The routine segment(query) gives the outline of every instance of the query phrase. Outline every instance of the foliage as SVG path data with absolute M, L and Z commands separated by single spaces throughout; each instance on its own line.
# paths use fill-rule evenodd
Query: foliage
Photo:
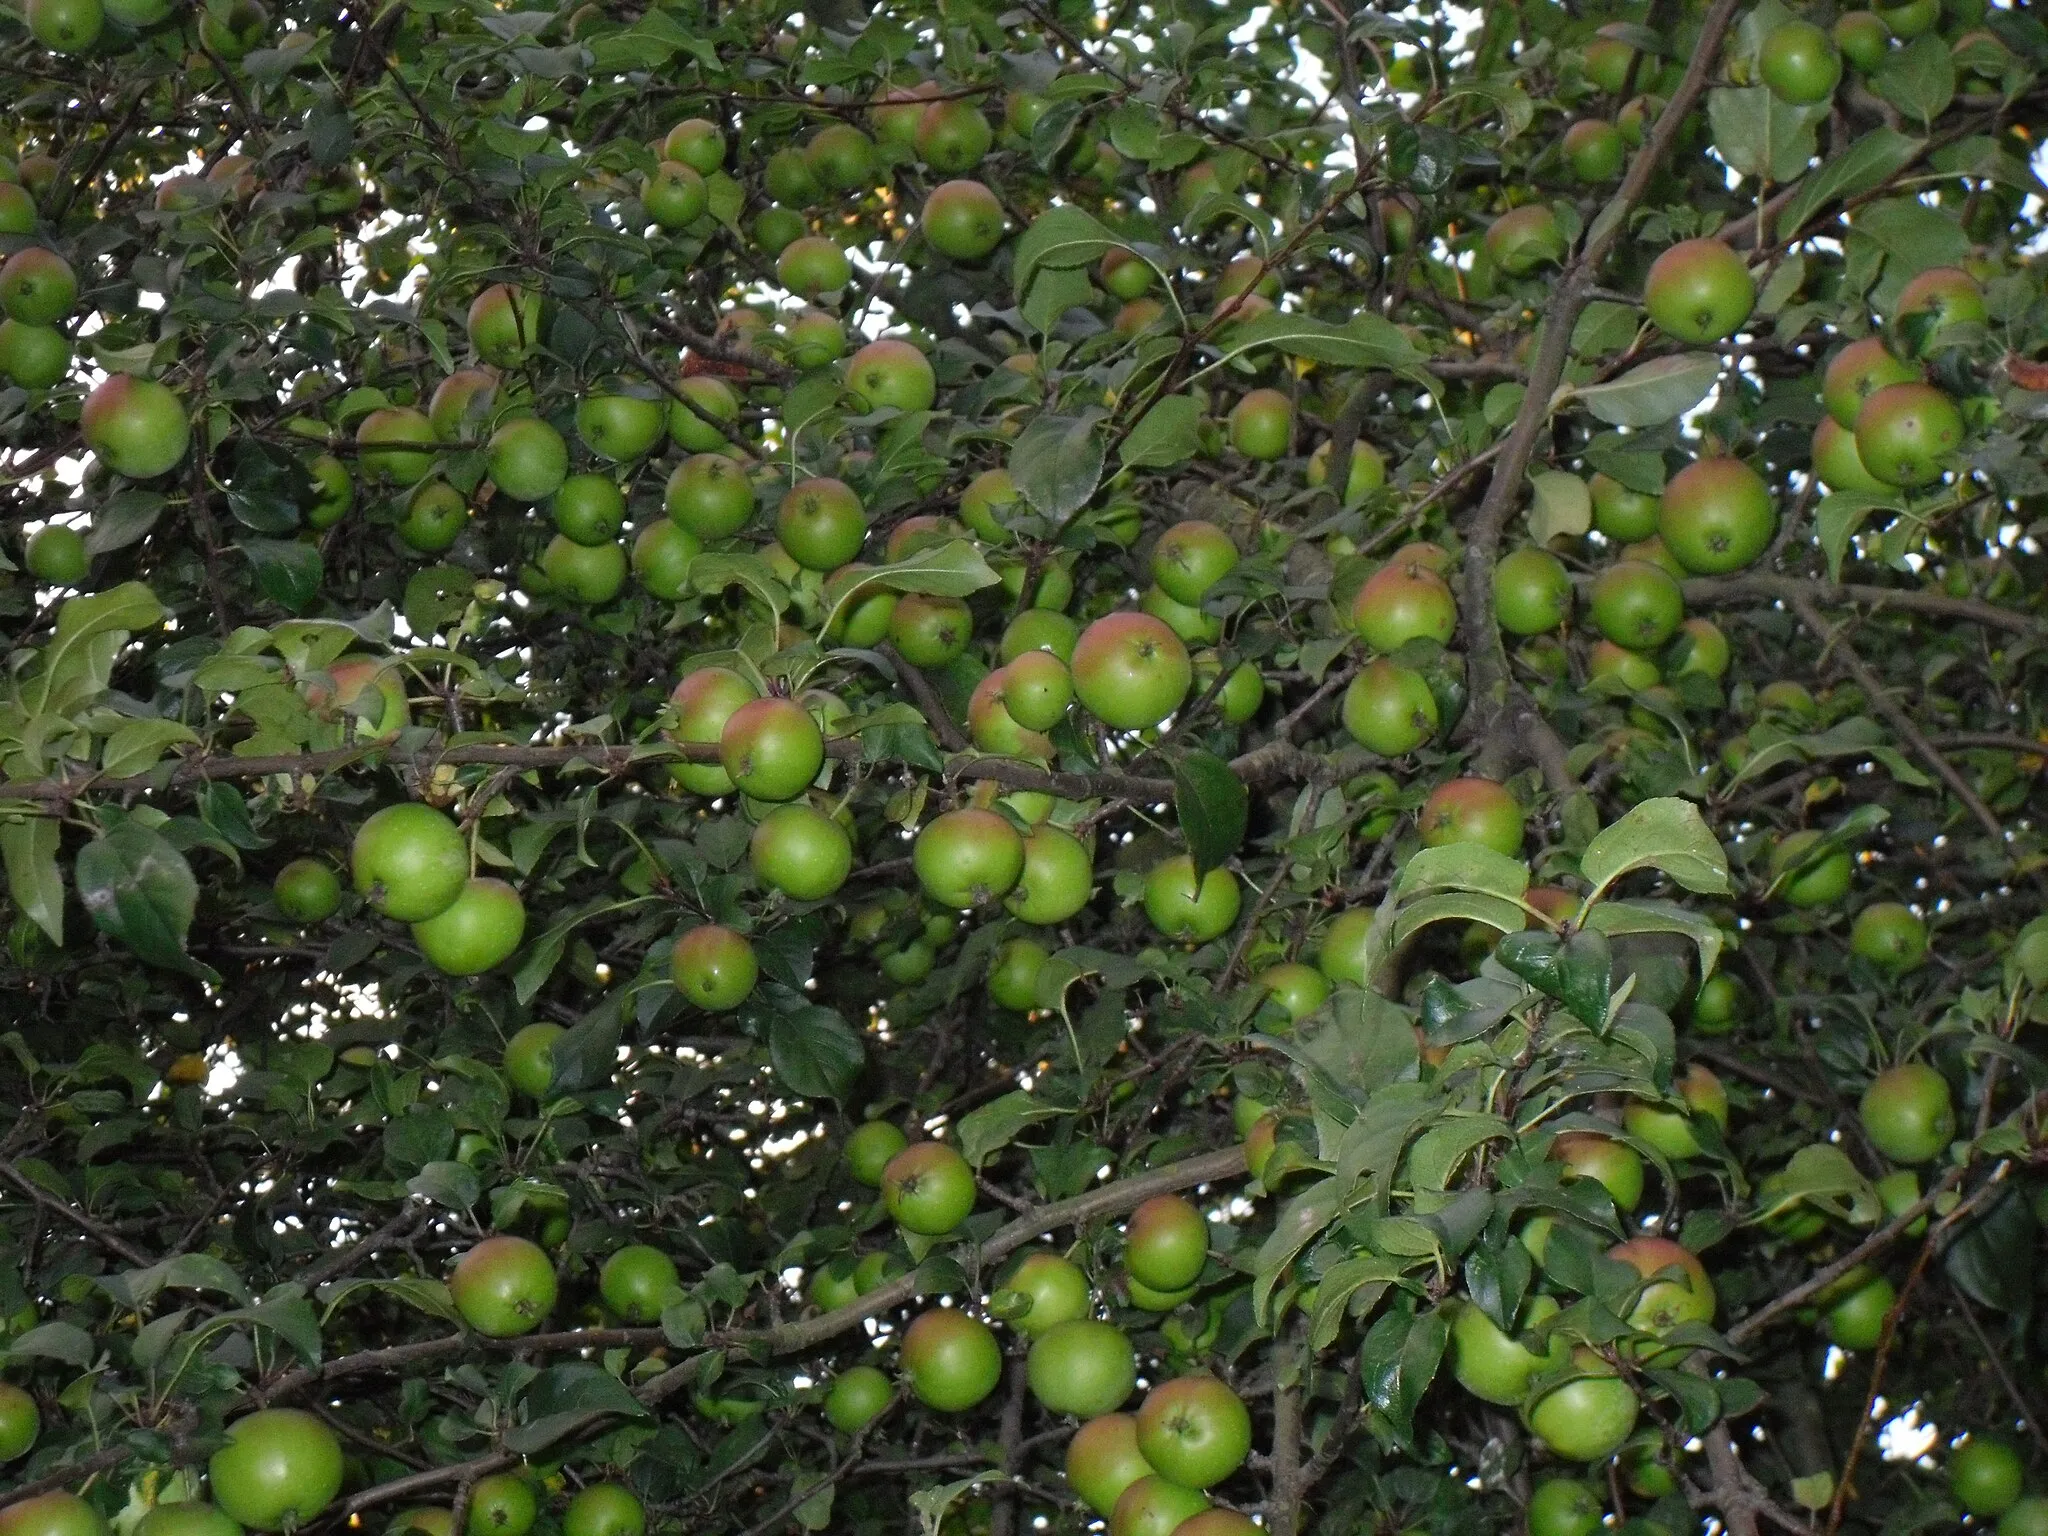
M 1952 1435 L 2037 1425 L 2041 1058 L 2026 1026 L 2048 1023 L 2043 229 L 2048 29 L 2022 10 L 1917 0 L 1835 30 L 1851 67 L 1813 100 L 1760 72 L 1781 0 L 1386 10 L 1218 1 L 555 7 L 35 1 L 0 20 L 8 176 L 0 179 L 0 622 L 0 918 L 0 1368 L 40 1413 L 5 1488 L 78 1490 L 126 1536 L 150 1506 L 195 1497 L 228 1426 L 256 1407 L 313 1408 L 347 1453 L 341 1492 L 310 1523 L 465 1521 L 517 1470 L 540 1490 L 542 1530 L 598 1536 L 574 1491 L 621 1482 L 665 1532 L 1082 1530 L 1094 1517 L 1061 1472 L 1072 1423 L 1032 1400 L 1013 1254 L 1066 1252 L 1135 1347 L 1141 1384 L 1210 1371 L 1251 1406 L 1255 1456 L 1209 1491 L 1270 1530 L 1505 1530 L 1565 1462 L 1528 1426 L 1547 1393 L 1609 1390 L 1635 1421 L 1600 1489 L 1633 1531 L 1923 1529 L 1957 1515 L 1943 1479 L 1873 1446 L 1875 1401 Z M 862 1377 L 941 1298 L 997 1324 L 1005 1384 L 956 1413 L 921 1368 L 890 1398 Z M 922 1224 L 903 1169 L 856 1181 L 841 1148 L 871 1120 L 959 1147 L 977 1177 L 972 1215 Z M 1206 1214 L 1210 1251 L 1188 1292 L 1151 1294 L 1122 1270 L 1121 1218 L 1183 1192 Z M 561 1299 L 487 1331 L 454 1264 L 494 1232 L 545 1248 Z M 351 840 L 375 810 L 412 801 L 446 811 L 439 867 Z M 1607 1256 L 1647 1232 L 1703 1257 L 1719 1310 L 1670 1320 L 1686 1278 Z M 1689 463 L 1734 458 L 1764 491 L 1763 523 L 1732 499 L 1659 497 Z M 1475 1318 L 1531 1344 L 1511 1390 L 1473 1396 Z M 1867 407 L 1834 360 L 1866 337 L 1901 381 Z M 463 870 L 471 883 L 410 926 L 381 913 Z M 1384 758 L 1353 721 L 1378 713 L 1414 750 Z M 732 792 L 796 775 L 783 808 Z M 53 251 L 77 284 L 46 316 Z M 1933 1138 L 1915 1170 L 1878 1152 Z

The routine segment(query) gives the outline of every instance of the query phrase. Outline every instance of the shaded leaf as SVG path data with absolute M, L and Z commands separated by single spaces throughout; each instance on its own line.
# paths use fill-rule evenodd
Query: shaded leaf
M 74 874 L 80 897 L 98 929 L 128 945 L 139 957 L 153 964 L 185 970 L 190 964 L 183 947 L 197 904 L 197 883 L 183 855 L 157 832 L 134 820 L 124 820 L 80 850 Z
M 1201 420 L 1201 408 L 1191 396 L 1175 394 L 1166 396 L 1156 402 L 1136 424 L 1119 449 L 1120 462 L 1127 467 L 1169 467 L 1191 458 L 1198 448 L 1197 429 Z
M 1212 753 L 1196 750 L 1185 755 L 1174 763 L 1175 811 L 1198 879 L 1230 857 L 1243 842 L 1248 823 L 1249 799 L 1246 789 L 1226 763 Z
M 1078 416 L 1043 414 L 1026 426 L 1012 449 L 1009 467 L 1020 494 L 1043 516 L 1060 523 L 1088 504 L 1100 482 L 1104 467 L 1106 446 L 1099 427 L 1100 414 L 1092 412 Z
M 238 545 L 250 560 L 260 587 L 265 595 L 292 613 L 301 612 L 318 596 L 324 576 L 324 563 L 316 545 L 289 540 L 246 539 Z
M 58 946 L 63 946 L 64 887 L 58 861 L 62 827 L 55 818 L 41 816 L 0 823 L 0 861 L 4 861 L 10 896 L 17 908 L 28 917 Z
M 817 1006 L 807 1006 L 790 1013 L 778 1014 L 771 1023 L 769 1040 L 771 1063 L 778 1077 L 792 1093 L 809 1098 L 843 1098 L 866 1062 L 862 1041 L 834 1010 Z

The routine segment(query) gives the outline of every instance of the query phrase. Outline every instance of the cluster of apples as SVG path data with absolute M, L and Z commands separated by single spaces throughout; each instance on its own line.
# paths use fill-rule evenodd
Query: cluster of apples
M 132 1528 L 142 1536 L 243 1536 L 244 1531 L 285 1532 L 298 1529 L 330 1508 L 348 1480 L 348 1465 L 340 1442 L 324 1419 L 301 1409 L 267 1408 L 242 1416 L 227 1427 L 226 1442 L 207 1463 L 207 1499 L 196 1495 L 154 1502 Z M 470 1487 L 463 1536 L 527 1536 L 539 1519 L 542 1497 L 531 1478 L 521 1471 L 483 1475 Z M 111 1527 L 93 1506 L 75 1493 L 59 1489 L 0 1507 L 0 1532 L 7 1536 L 111 1536 Z M 644 1536 L 648 1514 L 638 1497 L 620 1484 L 594 1483 L 578 1491 L 558 1515 L 564 1536 Z M 454 1510 L 448 1506 L 416 1506 L 400 1512 L 387 1527 L 392 1536 L 454 1536 Z
M 1116 1536 L 1246 1536 L 1257 1527 L 1234 1511 L 1212 1508 L 1208 1490 L 1244 1465 L 1251 1443 L 1250 1413 L 1235 1392 L 1211 1374 L 1185 1375 L 1150 1388 L 1135 1414 L 1122 1412 L 1138 1385 L 1138 1355 L 1125 1332 L 1100 1316 L 1088 1274 L 1068 1257 L 1038 1247 L 1022 1255 L 999 1284 L 986 1311 L 1027 1340 L 1026 1379 L 1033 1398 L 1049 1413 L 1084 1420 L 1070 1443 L 1066 1463 L 1070 1485 Z M 905 1233 L 926 1240 L 955 1235 L 975 1207 L 975 1175 L 959 1152 L 944 1141 L 909 1142 L 897 1127 L 878 1119 L 859 1126 L 845 1145 L 845 1165 L 858 1182 L 879 1189 L 884 1207 Z M 941 1413 L 967 1412 L 985 1402 L 1001 1383 L 1005 1351 L 991 1325 L 961 1306 L 940 1305 L 920 1312 L 900 1335 L 899 1362 L 909 1393 Z M 1151 1197 L 1132 1212 L 1124 1227 L 1122 1287 L 1133 1307 L 1166 1313 L 1194 1294 L 1208 1258 L 1208 1226 L 1199 1209 L 1179 1195 Z M 842 1433 L 860 1434 L 895 1403 L 897 1386 L 878 1365 L 859 1364 L 838 1372 L 825 1395 L 824 1415 Z M 874 1253 L 855 1263 L 841 1256 L 814 1273 L 808 1293 L 814 1303 L 828 1309 L 846 1305 L 888 1277 Z
M 1858 1117 L 1865 1137 L 1875 1151 L 1895 1166 L 1871 1182 L 1880 1206 L 1865 1219 L 1895 1220 L 1909 1213 L 1923 1198 L 1918 1169 L 1944 1156 L 1958 1131 L 1952 1090 L 1946 1078 L 1929 1063 L 1908 1060 L 1895 1063 L 1875 1075 L 1859 1100 Z M 1898 1293 L 1893 1281 L 1874 1265 L 1859 1263 L 1818 1292 L 1800 1315 L 1845 1351 L 1877 1349 Z M 1789 1167 L 1764 1175 L 1757 1187 L 1761 1223 L 1770 1234 L 1786 1244 L 1825 1251 L 1838 1230 L 1839 1211 L 1800 1198 Z M 1923 1234 L 1928 1222 L 1923 1214 L 1908 1229 L 1908 1236 Z
M 2048 1496 L 2028 1492 L 2025 1462 L 2010 1440 L 1999 1434 L 1970 1433 L 1952 1448 L 1946 1470 L 1950 1492 L 1965 1513 L 1986 1527 L 1995 1521 L 1995 1536 L 2044 1536 L 2048 1531 Z
M 208 1479 L 214 1502 L 195 1499 L 154 1504 L 135 1528 L 152 1536 L 241 1536 L 242 1531 L 291 1531 L 328 1509 L 348 1480 L 348 1466 L 339 1442 L 323 1419 L 298 1409 L 265 1409 L 245 1416 L 228 1426 L 228 1444 L 209 1462 Z M 525 1536 L 539 1520 L 543 1496 L 523 1470 L 481 1476 L 470 1488 L 463 1536 Z M 647 1522 L 645 1507 L 633 1492 L 615 1483 L 594 1483 L 578 1491 L 558 1515 L 564 1536 L 643 1536 Z M 454 1510 L 444 1504 L 403 1509 L 386 1527 L 391 1536 L 453 1536 Z M 9 1536 L 59 1536 L 60 1530 L 36 1518 Z M 107 1536 L 104 1522 L 97 1529 L 67 1522 L 61 1536 Z M 72 1499 L 70 1494 L 53 1494 L 49 1499 Z
M 1512 1317 L 1496 1317 L 1473 1298 L 1457 1302 L 1451 1327 L 1454 1375 L 1461 1386 L 1482 1400 L 1520 1410 L 1529 1430 L 1556 1455 L 1574 1461 L 1603 1461 L 1633 1433 L 1639 1412 L 1635 1390 L 1614 1360 L 1600 1351 L 1573 1346 L 1551 1328 L 1565 1306 L 1549 1288 L 1539 1288 L 1523 1301 Z M 1697 1256 L 1669 1238 L 1644 1235 L 1613 1245 L 1606 1258 L 1632 1267 L 1640 1281 L 1624 1320 L 1636 1335 L 1619 1342 L 1619 1358 L 1650 1365 L 1673 1363 L 1685 1350 L 1659 1342 L 1682 1324 L 1711 1322 L 1718 1304 L 1713 1285 Z M 1549 1154 L 1571 1178 L 1595 1178 L 1624 1215 L 1636 1207 L 1643 1192 L 1644 1168 L 1640 1155 L 1625 1141 L 1595 1132 L 1575 1131 L 1556 1136 Z M 1650 1117 L 1663 1117 L 1668 1146 L 1691 1137 L 1681 1113 L 1638 1106 L 1631 1108 L 1630 1133 L 1660 1130 Z M 1531 1218 L 1521 1229 L 1520 1240 L 1540 1264 L 1559 1218 L 1546 1214 Z M 1725 1097 L 1718 1115 L 1725 1122 Z

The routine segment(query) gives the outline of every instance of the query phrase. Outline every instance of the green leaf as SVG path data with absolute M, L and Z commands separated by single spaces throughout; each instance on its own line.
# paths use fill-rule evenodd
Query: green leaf
M 1085 268 L 1045 267 L 1038 272 L 1018 309 L 1029 326 L 1041 333 L 1050 333 L 1069 310 L 1088 305 L 1098 297 L 1098 293 Z
M 58 859 L 62 825 L 55 818 L 38 816 L 0 824 L 0 860 L 4 860 L 10 896 L 16 907 L 29 918 L 60 948 L 64 940 L 64 890 Z
M 198 739 L 194 732 L 180 722 L 161 719 L 139 719 L 127 722 L 107 738 L 101 753 L 101 771 L 111 777 L 124 777 L 144 773 L 162 759 L 166 750 L 173 745 L 193 742 Z
M 1105 443 L 1099 428 L 1100 412 L 1091 411 L 1078 416 L 1042 414 L 1026 426 L 1012 449 L 1009 467 L 1020 494 L 1044 517 L 1061 524 L 1091 501 L 1104 471 Z
M 1138 101 L 1127 101 L 1109 115 L 1107 126 L 1110 141 L 1117 151 L 1128 159 L 1147 161 L 1158 151 L 1161 135 L 1161 114 L 1154 108 Z
M 1926 144 L 1883 125 L 1857 135 L 1853 144 L 1839 155 L 1833 155 L 1799 182 L 1779 217 L 1775 228 L 1781 239 L 1788 239 L 1819 211 L 1837 201 L 1857 197 L 1878 188 L 1914 161 Z
M 66 1322 L 50 1322 L 31 1328 L 9 1342 L 0 1358 L 12 1361 L 51 1359 L 82 1369 L 89 1367 L 95 1356 L 95 1346 L 92 1336 L 77 1325 Z
M 239 546 L 250 560 L 260 587 L 265 595 L 292 613 L 302 612 L 318 596 L 324 576 L 324 563 L 317 546 L 295 540 L 251 539 L 242 540 Z
M 1868 203 L 1855 212 L 1850 223 L 1853 235 L 1872 241 L 1883 251 L 1899 282 L 1932 266 L 1959 265 L 1970 257 L 1973 248 L 1967 235 L 1951 215 L 1925 205 L 1909 195 Z
M 1829 103 L 1795 107 L 1778 99 L 1766 86 L 1715 89 L 1708 94 L 1708 113 L 1715 149 L 1729 166 L 1745 177 L 1763 177 L 1774 183 L 1789 183 L 1804 171 L 1817 149 L 1816 128 L 1827 116 Z
M 1175 809 L 1198 879 L 1233 855 L 1243 841 L 1248 825 L 1249 797 L 1245 787 L 1222 759 L 1206 751 L 1191 751 L 1174 763 Z
M 962 597 L 998 584 L 1001 578 L 989 567 L 978 546 L 966 540 L 953 540 L 918 551 L 899 562 L 839 577 L 827 584 L 825 594 L 829 607 L 827 620 L 820 630 L 829 631 L 847 605 L 867 593 L 879 589 Z
M 127 547 L 141 540 L 151 531 L 167 504 L 167 499 L 160 493 L 131 487 L 109 497 L 95 510 L 86 541 L 87 553 L 95 557 Z
M 1416 1138 L 1409 1152 L 1408 1173 L 1415 1187 L 1438 1191 L 1449 1189 L 1451 1180 L 1472 1152 L 1492 1139 L 1514 1140 L 1515 1126 L 1498 1116 L 1487 1114 L 1460 1114 L 1443 1119 Z
M 234 519 L 257 534 L 276 536 L 290 533 L 299 527 L 305 509 L 313 503 L 316 491 L 310 476 L 295 454 L 255 438 L 238 438 L 230 456 L 226 501 Z
M 1018 1090 L 1009 1093 L 969 1113 L 958 1122 L 957 1133 L 961 1152 L 971 1166 L 978 1168 L 995 1152 L 1010 1144 L 1018 1134 L 1033 1124 L 1069 1113 L 1070 1109 L 1048 1103 L 1034 1094 Z
M 405 1184 L 408 1192 L 455 1210 L 467 1211 L 475 1207 L 482 1194 L 480 1182 L 474 1170 L 464 1163 L 451 1160 L 433 1160 L 428 1162 Z
M 1556 935 L 1544 930 L 1527 930 L 1508 934 L 1494 947 L 1494 958 L 1511 973 L 1548 996 L 1562 997 L 1561 968 L 1564 950 L 1563 941 Z
M 1721 951 L 1727 941 L 1727 934 L 1709 919 L 1677 904 L 1654 900 L 1605 900 L 1585 915 L 1585 926 L 1614 937 L 1636 934 L 1670 933 L 1691 939 L 1699 950 L 1701 976 L 1713 974 Z
M 1386 369 L 1401 373 L 1434 390 L 1436 380 L 1427 372 L 1426 358 L 1400 328 L 1377 316 L 1362 312 L 1340 327 L 1299 314 L 1274 312 L 1259 315 L 1233 325 L 1224 333 L 1230 357 L 1263 347 L 1344 367 Z
M 1794 1502 L 1811 1512 L 1817 1513 L 1831 1506 L 1835 1490 L 1835 1479 L 1832 1470 L 1824 1469 L 1818 1472 L 1792 1478 L 1789 1485 Z
M 1704 1433 L 1722 1414 L 1719 1396 L 1714 1383 L 1706 1378 L 1686 1371 L 1653 1368 L 1646 1371 L 1649 1378 L 1668 1393 L 1680 1407 L 1685 1433 L 1696 1435 Z
M 790 1013 L 777 1014 L 770 1025 L 769 1042 L 771 1066 L 787 1089 L 800 1097 L 843 1099 L 865 1063 L 864 1048 L 860 1038 L 833 1009 L 807 1005 Z
M 789 604 L 789 591 L 758 556 L 744 553 L 711 552 L 697 555 L 689 566 L 689 583 L 695 591 L 709 595 L 735 585 L 743 586 L 768 609 L 773 620 L 777 620 Z
M 307 144 L 314 164 L 324 168 L 339 167 L 347 161 L 354 148 L 353 120 L 347 105 L 329 92 L 319 95 L 307 116 L 306 131 Z
M 184 953 L 184 942 L 196 907 L 197 883 L 183 855 L 157 832 L 134 820 L 124 820 L 80 850 L 74 874 L 80 897 L 98 929 L 126 943 L 139 957 L 153 964 L 187 971 L 193 964 Z
M 983 1483 L 995 1483 L 1009 1481 L 1001 1472 L 985 1471 L 962 1479 L 910 1493 L 909 1502 L 919 1518 L 922 1536 L 939 1536 L 947 1528 L 946 1515 L 964 1495 Z
M 132 1308 L 147 1308 L 164 1289 L 208 1291 L 226 1295 L 244 1306 L 253 1299 L 240 1278 L 221 1260 L 207 1253 L 193 1253 L 175 1256 L 151 1266 L 101 1278 L 99 1283 L 115 1299 Z
M 1092 216 L 1079 208 L 1063 205 L 1051 209 L 1031 222 L 1016 243 L 1014 266 L 1015 294 L 1020 301 L 1028 294 L 1033 278 L 1041 267 L 1070 268 L 1093 266 L 1116 240 L 1112 232 Z
M 217 1324 L 243 1323 L 267 1329 L 283 1338 L 305 1364 L 314 1365 L 322 1359 L 323 1349 L 319 1317 L 313 1305 L 296 1286 L 286 1285 L 278 1288 L 256 1305 L 224 1313 L 213 1320 Z
M 1518 901 L 1527 890 L 1531 876 L 1526 864 L 1482 844 L 1465 842 L 1418 850 L 1404 865 L 1394 887 L 1394 895 L 1401 900 L 1435 890 L 1464 890 L 1489 894 L 1510 902 Z
M 1463 1267 L 1467 1296 L 1503 1331 L 1513 1331 L 1533 1275 L 1533 1264 L 1528 1250 L 1519 1238 L 1496 1223 L 1495 1229 L 1466 1255 Z
M 105 592 L 67 599 L 59 608 L 54 636 L 44 650 L 36 683 L 23 691 L 23 702 L 31 715 L 50 711 L 62 713 L 105 690 L 114 656 L 131 633 L 158 625 L 164 612 L 154 592 L 141 582 L 128 582 Z
M 1775 1215 L 1798 1203 L 1811 1204 L 1845 1222 L 1862 1225 L 1878 1219 L 1884 1209 L 1875 1189 L 1839 1146 L 1823 1142 L 1802 1147 L 1771 1182 L 1768 1203 L 1759 1216 Z
M 1119 449 L 1120 462 L 1127 468 L 1146 467 L 1170 467 L 1191 458 L 1198 449 L 1197 429 L 1201 420 L 1201 408 L 1191 396 L 1175 394 L 1165 396 L 1155 403 L 1135 425 Z
M 551 1093 L 572 1094 L 610 1082 L 617 1066 L 617 1053 L 624 1027 L 619 998 L 615 995 L 601 1002 L 552 1044 L 549 1057 L 554 1070 Z
M 448 564 L 436 564 L 414 572 L 407 581 L 400 606 L 408 625 L 416 635 L 432 636 L 466 611 L 476 587 L 476 576 L 464 568 Z
M 1842 564 L 1851 542 L 1862 523 L 1873 511 L 1886 510 L 1901 511 L 1895 496 L 1851 491 L 1831 493 L 1823 497 L 1816 510 L 1817 535 L 1827 557 L 1830 580 L 1839 582 Z
M 1591 529 L 1593 520 L 1590 490 L 1586 482 L 1575 475 L 1560 471 L 1543 471 L 1531 477 L 1532 498 L 1527 517 L 1532 538 L 1539 546 L 1563 535 L 1576 536 L 1585 534 Z
M 1560 403 L 1565 397 L 1585 406 L 1594 416 L 1610 425 L 1639 429 L 1656 426 L 1676 419 L 1703 401 L 1719 377 L 1723 361 L 1713 353 L 1686 353 L 1651 360 L 1610 381 L 1560 393 Z
M 1612 953 L 1607 937 L 1599 931 L 1589 928 L 1576 931 L 1563 944 L 1557 964 L 1558 995 L 1572 1014 L 1592 1029 L 1603 1032 L 1606 1024 L 1612 990 Z
M 2039 1227 L 2024 1191 L 2015 1183 L 2008 1182 L 2006 1189 L 1973 1217 L 1942 1255 L 1944 1271 L 1960 1290 L 1985 1307 L 2005 1314 L 2024 1314 L 2033 1304 L 2037 1264 L 2036 1255 Z
M 1448 1325 L 1442 1309 L 1434 1309 L 1418 1317 L 1413 1313 L 1414 1299 L 1404 1296 L 1373 1324 L 1361 1346 L 1362 1380 L 1367 1400 L 1382 1414 L 1398 1440 L 1405 1442 L 1412 1433 L 1414 1411 L 1438 1370 L 1448 1341 Z
M 1391 926 L 1392 946 L 1397 949 L 1416 933 L 1433 923 L 1450 920 L 1482 923 L 1508 935 L 1522 930 L 1528 915 L 1518 903 L 1477 891 L 1452 891 L 1430 895 L 1403 907 Z
M 572 1362 L 549 1367 L 537 1374 L 525 1397 L 530 1420 L 506 1433 L 505 1446 L 519 1455 L 530 1455 L 558 1441 L 593 1413 L 644 1419 L 650 1413 L 625 1384 L 599 1366 L 588 1362 Z
M 1648 867 L 1660 869 L 1682 887 L 1697 894 L 1726 894 L 1730 889 L 1728 867 L 1724 851 L 1692 803 L 1674 796 L 1641 802 L 1593 838 L 1580 858 L 1581 875 L 1595 887 L 1584 906 L 1590 910 L 1614 881 L 1630 871 Z
M 863 591 L 878 587 L 910 592 L 961 597 L 998 584 L 1001 578 L 988 566 L 978 546 L 967 540 L 956 539 L 921 550 L 896 563 L 878 567 L 862 574 L 856 590 Z
M 1868 80 L 1875 93 L 1929 130 L 1954 99 L 1956 90 L 1956 70 L 1950 44 L 1938 33 L 1930 32 L 1886 53 L 1884 61 Z
M 1838 758 L 1869 760 L 1881 764 L 1896 779 L 1915 788 L 1928 788 L 1933 780 L 1898 750 L 1890 730 L 1869 716 L 1856 715 L 1840 720 L 1823 732 L 1787 737 L 1759 746 L 1727 782 L 1730 789 L 1788 763 L 1801 763 Z

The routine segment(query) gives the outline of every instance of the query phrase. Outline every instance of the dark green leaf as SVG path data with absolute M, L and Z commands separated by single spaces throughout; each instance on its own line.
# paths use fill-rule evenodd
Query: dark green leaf
M 1561 998 L 1563 985 L 1561 971 L 1564 949 L 1562 941 L 1555 935 L 1543 930 L 1529 930 L 1505 935 L 1495 947 L 1494 957 L 1511 972 L 1547 995 Z
M 1870 77 L 1871 89 L 1909 118 L 1929 128 L 1954 99 L 1957 84 L 1956 69 L 1949 41 L 1936 32 L 1929 32 L 1887 52 L 1882 64 Z
M 1361 1346 L 1362 1379 L 1367 1399 L 1383 1416 L 1397 1439 L 1404 1442 L 1412 1435 L 1414 1411 L 1437 1372 L 1448 1338 L 1448 1325 L 1440 1309 L 1415 1316 L 1413 1299 L 1404 1296 L 1374 1323 Z
M 2038 1225 L 2023 1187 L 2010 1183 L 1971 1219 L 1942 1255 L 1943 1270 L 1955 1285 L 1978 1304 L 2002 1313 L 2019 1313 L 2031 1307 L 2035 1286 Z
M 124 820 L 80 850 L 74 874 L 80 897 L 99 930 L 122 941 L 145 962 L 182 970 L 192 966 L 183 949 L 197 903 L 197 883 L 183 855 L 157 832 L 134 820 Z
M 1140 418 L 1119 449 L 1119 459 L 1125 467 L 1168 467 L 1183 462 L 1194 455 L 1198 447 L 1197 431 L 1201 418 L 1200 408 L 1192 397 L 1178 394 L 1163 397 Z
M 253 438 L 240 438 L 231 453 L 226 498 L 231 513 L 243 526 L 263 535 L 285 535 L 299 527 L 304 512 L 316 496 L 313 482 L 299 459 L 282 449 Z
M 1186 754 L 1174 763 L 1175 811 L 1198 879 L 1227 860 L 1242 844 L 1248 824 L 1249 797 L 1242 783 L 1223 760 L 1203 750 Z
M 63 942 L 64 887 L 58 861 L 62 827 L 54 817 L 34 817 L 0 823 L 0 862 L 4 862 L 11 900 L 20 912 L 28 917 L 60 948 Z
M 1604 1030 L 1612 988 L 1612 951 L 1606 934 L 1590 929 L 1583 929 L 1573 934 L 1563 945 L 1557 965 L 1558 995 L 1570 1011 L 1590 1028 Z
M 769 1040 L 771 1063 L 777 1076 L 791 1093 L 810 1098 L 844 1098 L 866 1060 L 861 1040 L 835 1011 L 817 1006 L 807 1006 L 792 1012 L 777 1015 L 771 1024 Z
M 1042 414 L 1026 426 L 1012 450 L 1009 467 L 1021 495 L 1041 514 L 1056 523 L 1063 522 L 1090 502 L 1103 475 L 1105 453 L 1099 414 L 1092 412 L 1077 416 Z
M 1533 1261 L 1521 1240 L 1497 1222 L 1499 1230 L 1471 1249 L 1462 1268 L 1468 1296 L 1498 1328 L 1512 1333 L 1533 1275 Z
M 302 612 L 319 594 L 324 574 L 324 564 L 318 548 L 310 543 L 252 538 L 242 541 L 239 546 L 251 561 L 260 587 L 267 596 L 292 613 Z
M 415 572 L 407 581 L 401 605 L 407 623 L 417 635 L 433 635 L 452 620 L 461 616 L 470 603 L 476 584 L 475 575 L 457 565 L 437 564 Z

